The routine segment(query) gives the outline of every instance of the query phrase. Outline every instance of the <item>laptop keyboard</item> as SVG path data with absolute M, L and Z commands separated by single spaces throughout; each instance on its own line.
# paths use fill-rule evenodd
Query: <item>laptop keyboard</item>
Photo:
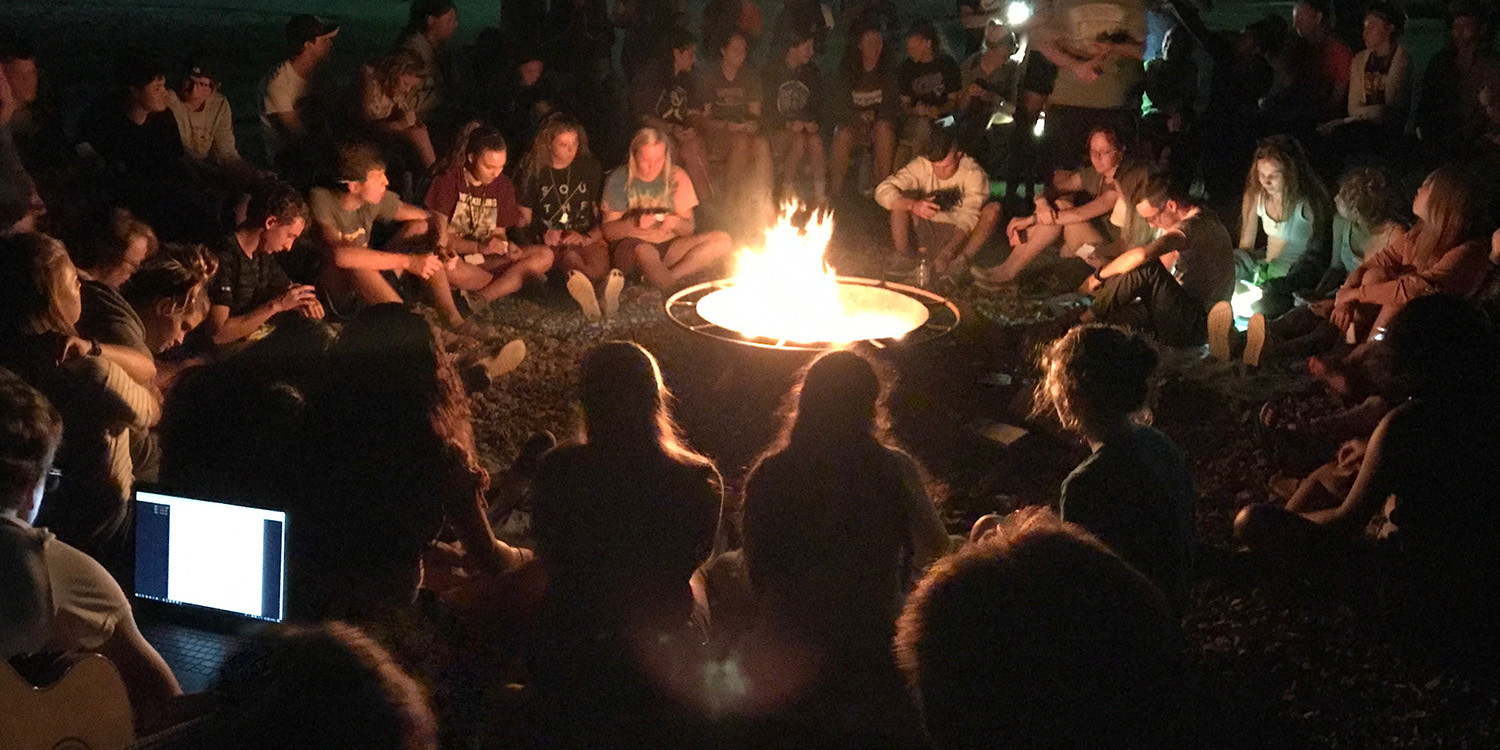
M 175 671 L 208 676 L 213 676 L 239 645 L 239 638 L 165 623 L 154 623 L 142 626 L 143 635 Z

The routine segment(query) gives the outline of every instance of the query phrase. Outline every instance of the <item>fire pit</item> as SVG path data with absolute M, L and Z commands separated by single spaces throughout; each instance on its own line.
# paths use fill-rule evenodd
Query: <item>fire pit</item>
M 957 326 L 960 316 L 957 307 L 940 295 L 912 286 L 864 278 L 838 276 L 822 259 L 833 230 L 829 214 L 813 215 L 802 228 L 791 223 L 797 206 L 788 206 L 775 226 L 769 229 L 762 249 L 745 248 L 738 256 L 735 274 L 728 279 L 702 283 L 677 292 L 665 302 L 669 318 L 690 331 L 730 342 L 773 349 L 820 350 L 865 340 L 879 346 L 898 341 L 925 341 L 945 334 Z

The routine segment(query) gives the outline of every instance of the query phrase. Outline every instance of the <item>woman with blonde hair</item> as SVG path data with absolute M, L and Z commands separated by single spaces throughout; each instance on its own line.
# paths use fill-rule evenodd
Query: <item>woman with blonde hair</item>
M 600 218 L 600 193 L 603 183 L 602 168 L 590 152 L 587 133 L 579 121 L 565 114 L 555 114 L 543 123 L 522 163 L 517 196 L 529 238 L 551 248 L 555 258 L 554 267 L 566 274 L 568 290 L 590 320 L 616 313 L 624 275 L 610 269 L 609 246 L 605 239 Z M 599 283 L 604 283 L 602 303 L 595 289 Z
M 1236 254 L 1239 279 L 1260 286 L 1263 292 L 1259 310 L 1272 317 L 1282 314 L 1292 307 L 1292 291 L 1316 286 L 1330 260 L 1333 207 L 1327 191 L 1309 164 L 1301 145 L 1289 136 L 1272 136 L 1259 141 L 1247 175 L 1242 199 L 1239 250 Z M 1264 234 L 1264 246 L 1257 240 Z
M 1398 234 L 1378 252 L 1370 253 L 1345 281 L 1336 296 L 1330 320 L 1341 332 L 1355 328 L 1355 338 L 1382 330 L 1393 315 L 1413 298 L 1438 292 L 1465 298 L 1477 291 L 1490 269 L 1485 221 L 1487 217 L 1482 194 L 1473 175 L 1458 167 L 1446 166 L 1432 172 L 1417 191 L 1411 208 L 1418 221 L 1409 230 Z
M 686 278 L 702 271 L 727 254 L 730 248 L 730 236 L 722 231 L 697 233 L 693 211 L 699 202 L 692 180 L 681 167 L 674 164 L 674 153 L 668 138 L 663 132 L 650 127 L 639 130 L 631 141 L 628 163 L 611 171 L 603 190 L 603 237 L 612 243 L 612 256 L 616 267 L 627 273 L 638 269 L 649 283 L 664 291 L 673 288 Z

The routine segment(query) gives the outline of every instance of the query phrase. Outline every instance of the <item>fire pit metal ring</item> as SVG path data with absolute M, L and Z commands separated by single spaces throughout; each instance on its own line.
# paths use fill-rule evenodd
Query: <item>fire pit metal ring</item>
M 698 310 L 698 302 L 709 295 L 732 285 L 730 280 L 722 279 L 697 284 L 683 289 L 670 296 L 665 303 L 665 310 L 672 321 L 690 332 L 731 343 L 769 349 L 797 351 L 820 351 L 856 342 L 802 342 L 752 335 L 719 325 L 703 317 Z M 879 348 L 902 343 L 921 343 L 941 337 L 958 327 L 961 317 L 959 309 L 953 302 L 933 292 L 905 284 L 866 278 L 839 276 L 838 283 L 881 288 L 904 296 L 922 304 L 928 311 L 926 322 L 899 338 L 864 339 Z

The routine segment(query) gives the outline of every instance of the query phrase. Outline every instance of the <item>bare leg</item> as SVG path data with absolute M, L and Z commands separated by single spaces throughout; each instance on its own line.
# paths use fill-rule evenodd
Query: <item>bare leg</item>
M 431 168 L 437 159 L 429 133 L 426 126 L 422 126 L 403 131 L 407 139 L 412 145 L 424 168 Z
M 432 301 L 437 308 L 446 325 L 450 327 L 457 327 L 463 323 L 463 318 L 459 313 L 454 302 L 447 269 L 442 268 L 424 281 L 432 297 Z M 485 276 L 489 277 L 488 273 L 467 264 L 462 264 Z
M 1093 245 L 1097 250 L 1106 244 L 1104 239 L 1090 222 L 1082 222 L 1064 226 L 1062 236 L 1062 247 L 1066 249 L 1070 255 L 1086 244 Z
M 555 249 L 557 266 L 565 272 L 577 270 L 583 273 L 596 284 L 604 280 L 610 268 L 610 258 L 607 244 L 603 242 L 591 242 L 581 245 L 564 245 Z
M 663 264 L 668 268 L 672 283 L 676 283 L 705 269 L 729 252 L 731 247 L 731 239 L 727 233 L 722 231 L 713 231 L 680 238 L 670 244 L 663 258 Z
M 827 193 L 825 158 L 821 138 L 817 133 L 808 133 L 804 135 L 805 150 L 814 185 L 814 201 L 821 202 L 826 201 Z
M 835 132 L 834 138 L 831 146 L 829 178 L 828 190 L 831 196 L 838 197 L 842 193 L 854 147 L 854 135 L 848 127 L 839 127 Z
M 1010 282 L 1031 262 L 1062 236 L 1062 228 L 1055 225 L 1034 225 L 1028 231 L 1027 240 L 1019 246 L 1012 248 L 1011 253 L 1003 263 L 985 275 L 988 280 L 996 282 Z
M 346 278 L 358 298 L 362 301 L 370 305 L 394 302 L 399 303 L 403 301 L 394 289 L 378 271 L 367 269 L 345 269 Z
M 889 122 L 882 120 L 877 120 L 872 127 L 872 135 L 874 158 L 874 172 L 873 179 L 877 184 L 893 173 L 893 167 L 896 139 L 893 126 Z
M 784 131 L 783 137 L 787 140 L 787 151 L 782 161 L 780 178 L 783 186 L 783 199 L 795 194 L 795 179 L 803 158 L 804 143 L 799 134 L 788 131 Z
M 978 223 L 958 256 L 965 260 L 971 259 L 994 232 L 1001 216 L 1001 207 L 999 203 L 990 202 L 984 205 L 981 210 Z
M 674 279 L 671 271 L 663 261 L 662 256 L 656 245 L 644 242 L 638 242 L 628 249 L 632 254 L 632 263 L 639 268 L 646 281 L 659 289 L 667 289 L 672 286 Z
M 909 212 L 900 208 L 890 211 L 890 226 L 894 248 L 899 255 L 911 255 L 909 238 L 911 221 Z

